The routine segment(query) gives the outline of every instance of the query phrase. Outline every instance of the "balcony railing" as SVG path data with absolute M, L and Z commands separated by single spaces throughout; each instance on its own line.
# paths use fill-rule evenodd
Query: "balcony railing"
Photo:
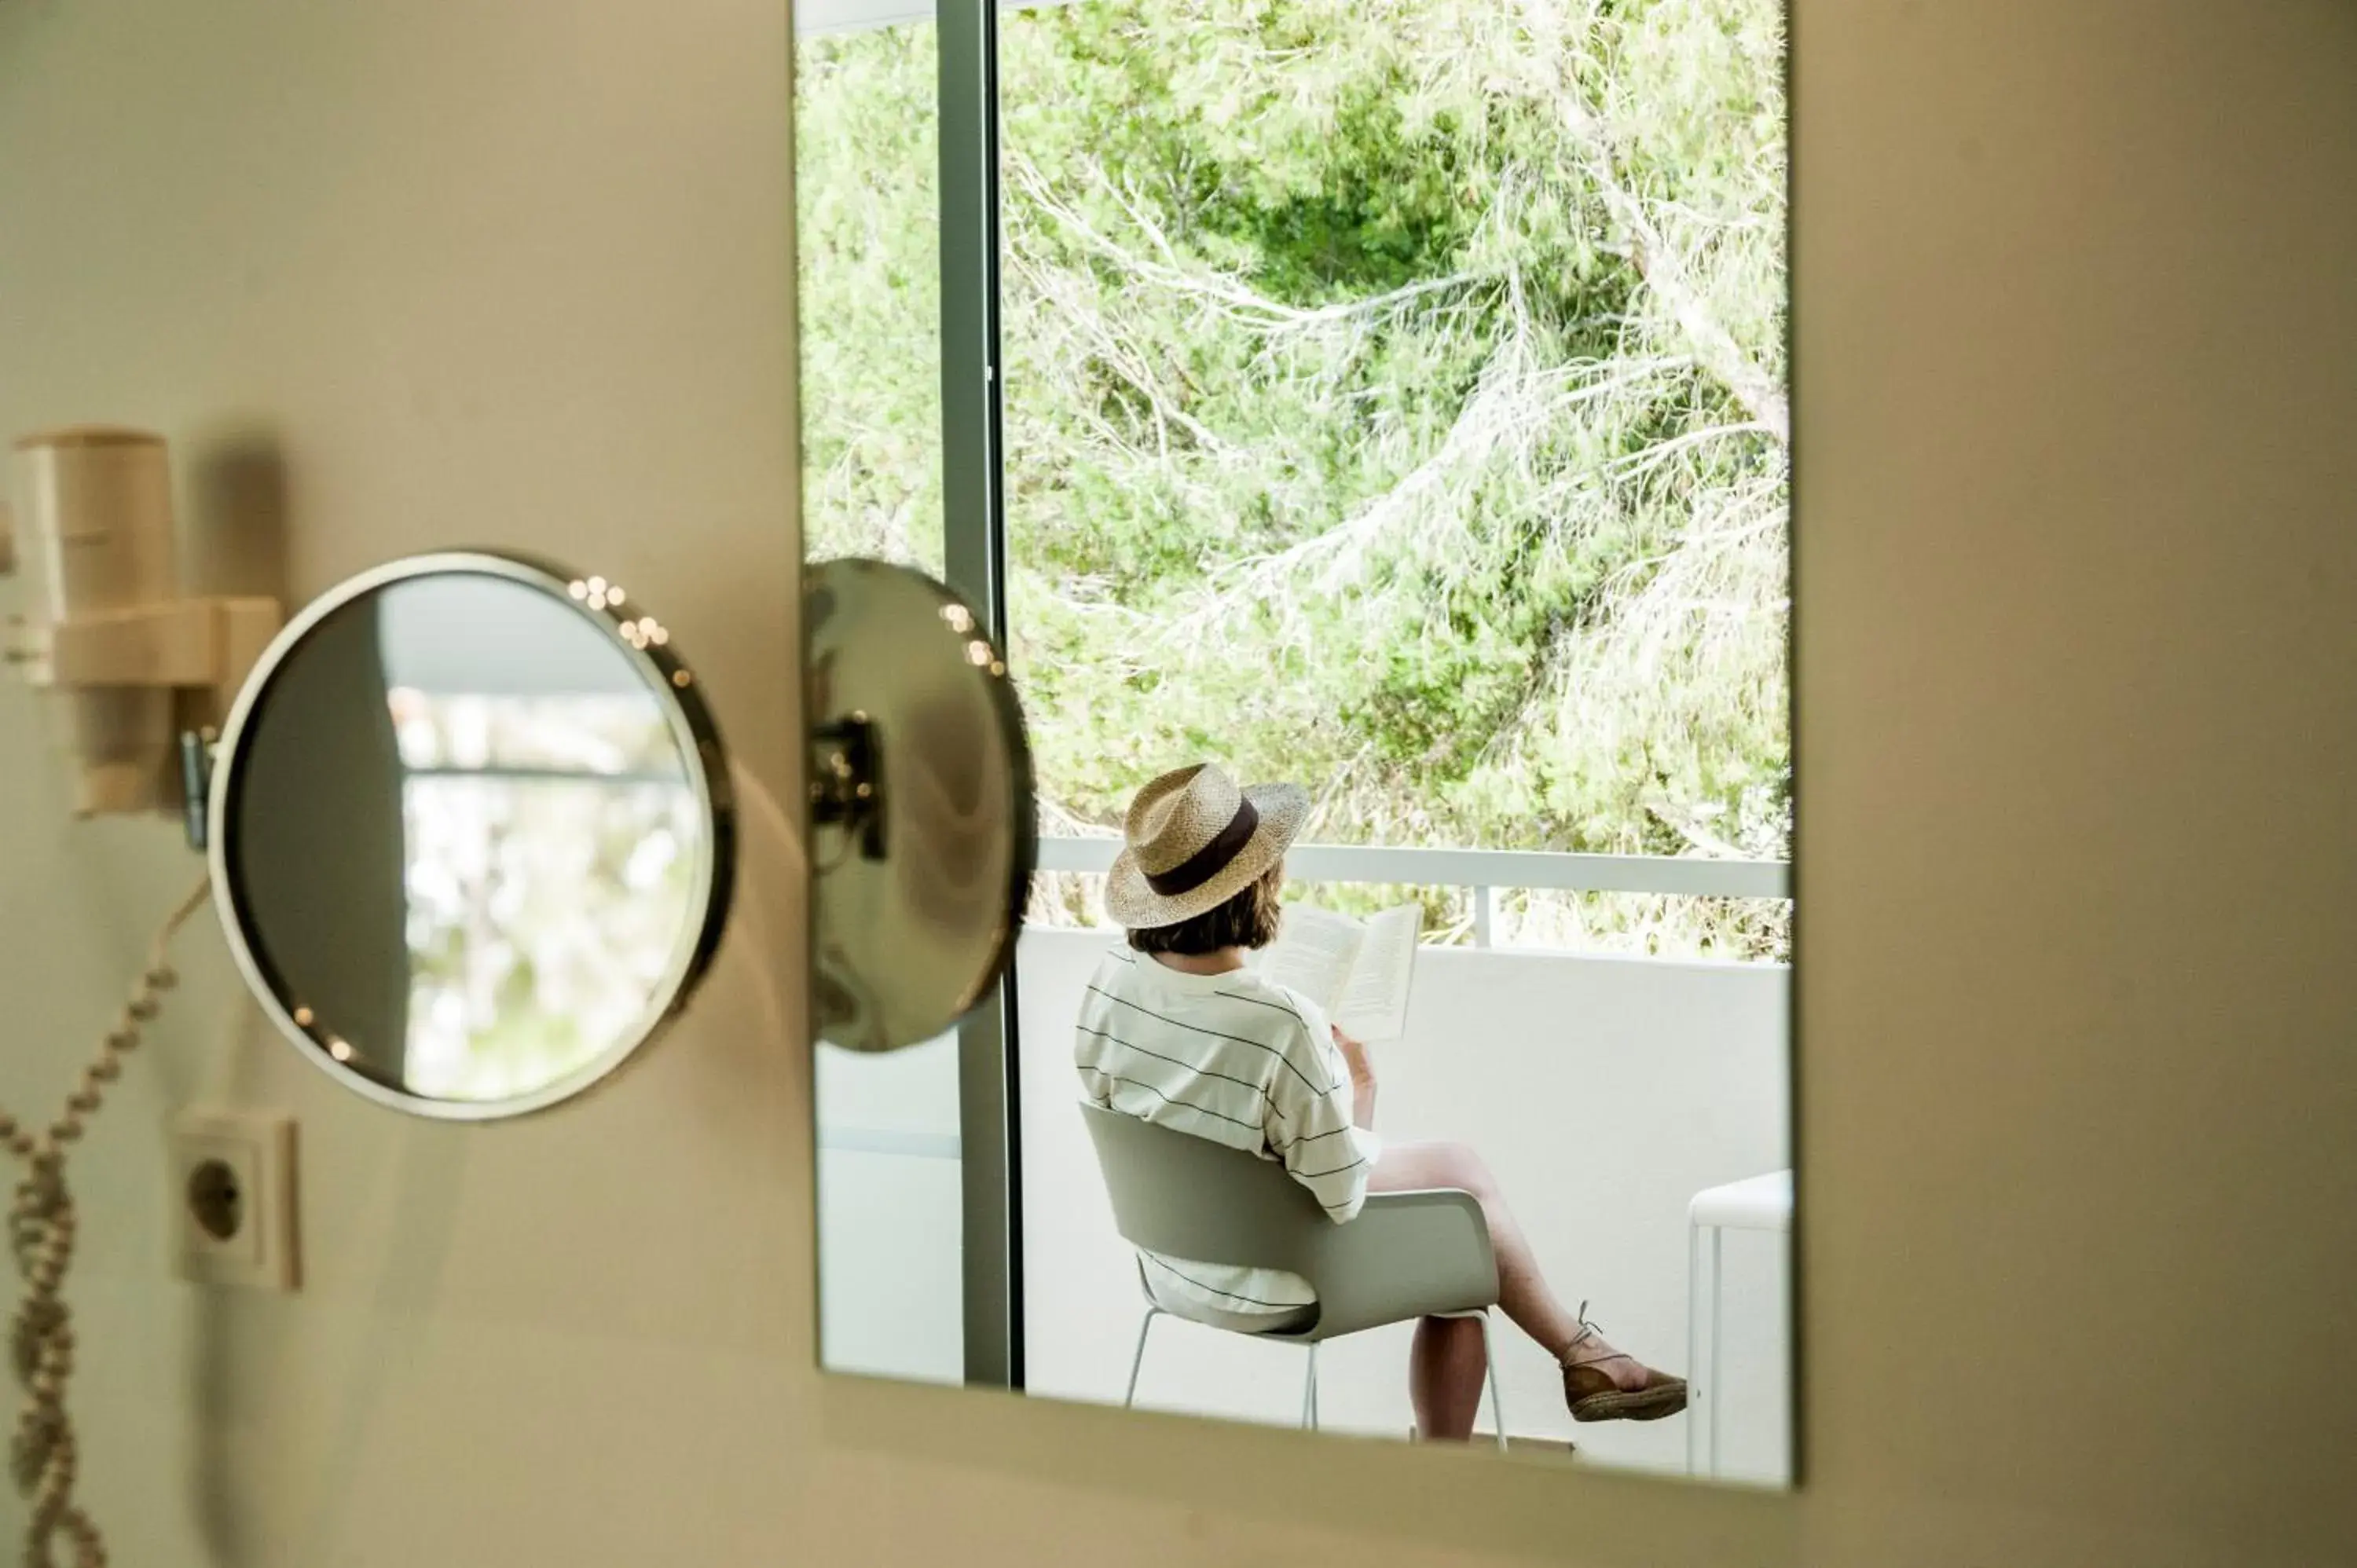
M 1550 852 L 1495 851 L 1308 844 L 1288 850 L 1287 872 L 1306 883 L 1463 888 L 1469 893 L 1473 917 L 1470 947 L 1490 948 L 1496 893 L 1504 888 L 1781 900 L 1792 897 L 1790 863 L 1781 860 L 1585 854 Z M 835 1122 L 823 1116 L 819 1142 L 828 1150 L 957 1159 L 962 1145 L 956 1133 L 890 1131 Z M 1110 837 L 1061 836 L 1040 839 L 1036 866 L 1044 874 L 1102 875 L 1109 871 L 1121 842 Z
M 1591 854 L 1543 852 L 1308 844 L 1294 846 L 1286 854 L 1287 873 L 1300 881 L 1334 884 L 1377 884 L 1466 889 L 1472 913 L 1472 946 L 1490 947 L 1498 889 L 1534 889 L 1781 900 L 1792 897 L 1790 863 L 1779 860 Z M 1102 875 L 1109 870 L 1121 844 L 1111 837 L 1044 837 L 1039 843 L 1038 868 L 1043 872 Z

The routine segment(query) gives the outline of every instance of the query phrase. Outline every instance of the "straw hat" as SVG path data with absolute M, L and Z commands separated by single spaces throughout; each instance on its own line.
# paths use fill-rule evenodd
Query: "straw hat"
M 1107 913 L 1126 929 L 1148 929 L 1173 925 L 1211 910 L 1245 889 L 1279 862 L 1305 822 L 1311 804 L 1306 791 L 1290 784 L 1259 784 L 1242 789 L 1216 764 L 1200 764 L 1162 775 L 1140 789 L 1128 812 L 1125 827 L 1125 845 L 1112 868 L 1105 897 Z

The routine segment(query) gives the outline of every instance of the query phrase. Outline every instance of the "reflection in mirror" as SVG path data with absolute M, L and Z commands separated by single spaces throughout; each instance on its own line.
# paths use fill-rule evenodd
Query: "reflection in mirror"
M 1011 961 L 1033 863 L 1035 832 L 1028 743 L 1005 663 L 968 607 L 922 573 L 880 561 L 845 558 L 813 567 L 804 596 L 812 735 L 813 991 L 821 1039 L 866 1053 L 903 1049 L 937 1038 L 977 1005 Z
M 247 978 L 282 1028 L 319 1065 L 371 1098 L 430 1115 L 471 1119 L 530 1112 L 578 1092 L 619 1067 L 682 1003 L 708 960 L 727 908 L 732 839 L 718 741 L 689 671 L 669 651 L 670 633 L 614 585 L 494 555 L 439 555 L 395 564 L 333 590 L 291 625 L 250 680 L 215 762 L 212 836 L 217 899 Z
M 809 558 L 877 557 L 941 575 L 944 568 L 943 341 L 941 328 L 939 27 L 932 0 L 807 0 L 795 7 L 795 138 L 804 546 Z M 953 1382 L 965 1375 L 963 1196 L 968 1143 L 962 1132 L 960 1041 L 953 1036 L 881 1055 L 821 1043 L 815 1061 L 823 1353 L 831 1367 Z
M 1517 1455 L 1781 1487 L 1793 1478 L 1791 773 L 1783 8 L 1779 0 L 1647 0 L 1566 7 L 1480 0 L 1095 0 L 976 6 L 836 0 L 798 16 L 805 510 L 814 554 L 905 553 L 941 566 L 998 628 L 1030 721 L 1041 840 L 1000 1040 L 976 1026 L 897 1056 L 821 1055 L 822 1357 L 829 1369 L 1367 1436 L 1501 1444 Z M 1118 856 L 1168 882 L 1230 833 L 1283 884 L 1275 941 L 1187 951 L 1121 889 Z M 1165 840 L 1138 798 L 1161 774 L 1202 762 L 1265 801 L 1250 825 L 1216 789 Z M 1283 822 L 1282 871 L 1258 832 Z

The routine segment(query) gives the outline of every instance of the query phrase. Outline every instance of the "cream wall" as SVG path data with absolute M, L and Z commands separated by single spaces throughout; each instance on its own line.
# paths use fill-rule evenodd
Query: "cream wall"
M 2357 840 L 2340 787 L 2357 760 L 2357 13 L 2341 0 L 1799 1 L 1802 943 L 1800 977 L 1808 1489 L 1781 1499 L 818 1377 L 812 1370 L 809 1166 L 790 845 L 756 834 L 746 916 L 691 1022 L 613 1093 L 534 1123 L 479 1133 L 412 1126 L 344 1101 L 260 1035 L 210 935 L 190 943 L 191 984 L 83 1155 L 86 1486 L 127 1564 L 1285 1563 L 2314 1563 L 2357 1559 L 2353 1346 Z M 0 0 L 0 431 L 96 415 L 156 424 L 179 445 L 192 535 L 282 535 L 296 592 L 396 552 L 465 539 L 534 545 L 620 576 L 678 628 L 756 778 L 788 783 L 792 588 L 786 18 L 745 0 L 530 0 L 398 6 Z M 50 1101 L 130 971 L 144 928 L 190 869 L 163 829 L 66 829 L 27 702 L 0 693 L 0 1092 Z M 297 1298 L 202 1297 L 165 1279 L 156 1137 L 168 1104 L 201 1093 L 292 1107 L 303 1120 L 307 1284 Z

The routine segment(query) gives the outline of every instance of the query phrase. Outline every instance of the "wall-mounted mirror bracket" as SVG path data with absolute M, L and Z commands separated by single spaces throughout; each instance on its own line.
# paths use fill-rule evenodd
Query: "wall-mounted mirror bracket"
M 201 854 L 209 847 L 208 808 L 218 732 L 209 726 L 202 729 L 183 729 L 178 737 L 178 765 L 184 805 L 184 829 L 189 848 Z
M 816 826 L 840 829 L 856 839 L 862 859 L 879 860 L 886 858 L 886 807 L 880 773 L 881 753 L 873 719 L 864 712 L 857 711 L 813 728 L 810 789 L 813 821 Z

